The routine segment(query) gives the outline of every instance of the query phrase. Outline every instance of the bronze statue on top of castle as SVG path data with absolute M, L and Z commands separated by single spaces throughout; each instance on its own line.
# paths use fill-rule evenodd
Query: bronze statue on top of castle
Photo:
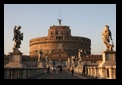
M 108 25 L 105 25 L 104 29 L 102 33 L 102 38 L 103 42 L 107 49 L 105 50 L 108 51 L 113 51 L 113 47 L 114 47 L 113 43 L 112 34 L 110 30 Z M 112 42 L 112 44 L 110 44 L 110 39 Z
M 61 19 L 57 19 L 59 22 L 60 27 L 61 26 L 61 22 L 62 20 Z
M 20 49 L 21 40 L 23 40 L 23 33 L 21 33 L 20 28 L 21 30 L 21 26 L 17 26 L 19 27 L 15 26 L 13 32 L 14 30 L 14 35 L 13 39 L 14 43 L 14 48 L 12 49 L 16 50 L 14 49 L 18 50 L 19 47 Z

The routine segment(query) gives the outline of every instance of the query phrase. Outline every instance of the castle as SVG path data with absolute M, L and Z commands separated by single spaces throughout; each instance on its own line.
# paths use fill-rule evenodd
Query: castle
M 31 57 L 38 56 L 38 53 L 36 53 L 40 50 L 42 50 L 42 58 L 46 58 L 44 57 L 47 56 L 52 60 L 56 60 L 60 58 L 61 60 L 66 61 L 67 61 L 68 57 L 73 56 L 77 56 L 78 54 L 78 50 L 81 49 L 85 51 L 86 53 L 86 54 L 90 55 L 91 53 L 91 40 L 89 38 L 77 36 L 72 36 L 71 34 L 71 30 L 69 26 L 63 26 L 61 25 L 61 21 L 59 18 L 59 25 L 55 25 L 51 26 L 50 27 L 48 30 L 48 34 L 47 36 L 35 38 L 31 39 L 29 45 L 30 43 L 30 55 Z

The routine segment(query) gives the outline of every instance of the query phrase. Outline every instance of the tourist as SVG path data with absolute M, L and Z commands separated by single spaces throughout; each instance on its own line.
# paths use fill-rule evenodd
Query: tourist
M 60 67 L 60 72 L 62 75 L 62 67 Z
M 49 73 L 49 65 L 47 68 L 47 72 Z
M 73 77 L 74 72 L 74 68 L 72 66 L 70 70 Z
M 44 66 L 44 73 L 46 73 L 46 66 Z

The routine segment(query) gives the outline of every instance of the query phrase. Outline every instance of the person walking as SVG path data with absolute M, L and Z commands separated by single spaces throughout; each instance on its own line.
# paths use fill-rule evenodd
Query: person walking
M 60 72 L 62 75 L 62 65 L 60 68 Z
M 48 74 L 49 73 L 49 69 L 50 69 L 48 65 L 47 70 Z
M 75 68 L 71 67 L 71 71 L 72 77 L 74 74 L 74 69 Z
M 44 67 L 44 73 L 46 73 L 47 72 L 46 67 L 45 65 Z

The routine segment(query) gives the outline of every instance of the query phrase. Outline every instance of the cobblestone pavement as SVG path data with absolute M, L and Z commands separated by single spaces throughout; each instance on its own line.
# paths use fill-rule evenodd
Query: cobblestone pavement
M 58 70 L 58 72 L 54 72 L 53 74 L 51 73 L 48 75 L 44 77 L 40 78 L 41 79 L 82 79 L 82 77 L 80 76 L 74 75 L 76 74 L 72 75 L 71 73 L 64 70 L 63 70 L 61 74 Z

